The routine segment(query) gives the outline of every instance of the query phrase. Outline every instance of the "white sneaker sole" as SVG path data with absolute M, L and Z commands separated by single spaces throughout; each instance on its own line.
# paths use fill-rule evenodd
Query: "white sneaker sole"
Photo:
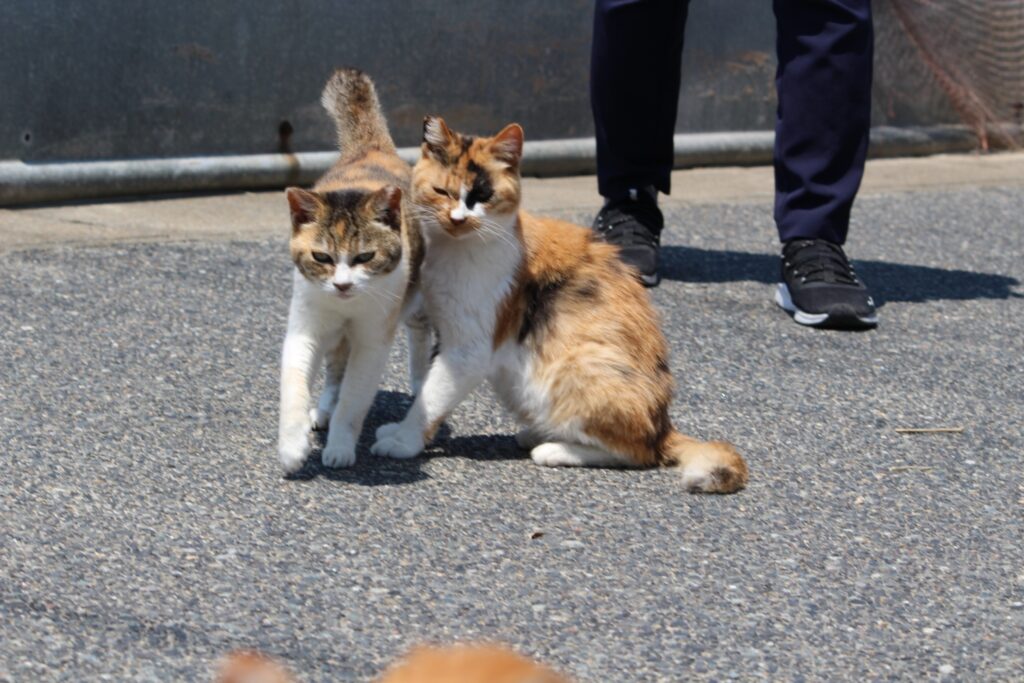
M 793 319 L 798 323 L 807 326 L 821 326 L 829 323 L 830 314 L 826 313 L 815 314 L 806 312 L 796 307 L 792 300 L 790 293 L 786 284 L 782 282 L 777 285 L 775 296 L 775 302 L 782 308 L 793 315 Z M 877 314 L 869 316 L 853 316 L 863 327 L 869 327 L 877 325 Z

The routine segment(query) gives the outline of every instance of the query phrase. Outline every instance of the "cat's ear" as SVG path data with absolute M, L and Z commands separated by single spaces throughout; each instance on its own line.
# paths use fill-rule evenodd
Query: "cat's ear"
M 447 157 L 446 150 L 454 135 L 441 117 L 433 116 L 425 116 L 423 126 L 423 137 L 424 151 L 430 154 L 439 160 L 445 161 Z
M 504 128 L 492 139 L 490 147 L 492 154 L 498 159 L 513 167 L 517 167 L 522 155 L 524 134 L 521 126 L 516 123 L 511 123 Z
M 324 200 L 315 193 L 295 187 L 289 187 L 286 191 L 286 196 L 290 208 L 293 230 L 298 231 L 301 226 L 315 221 L 317 216 L 324 204 Z
M 375 213 L 376 219 L 395 230 L 401 230 L 401 207 L 402 193 L 401 189 L 395 186 L 390 185 L 384 187 L 370 195 L 369 203 Z

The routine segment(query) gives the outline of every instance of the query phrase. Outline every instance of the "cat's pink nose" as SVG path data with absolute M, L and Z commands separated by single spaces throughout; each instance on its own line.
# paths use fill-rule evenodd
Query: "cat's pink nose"
M 451 223 L 454 225 L 460 225 L 466 222 L 466 217 L 460 217 L 450 216 Z
M 352 283 L 334 283 L 335 288 L 340 292 L 345 293 L 349 291 L 352 287 Z

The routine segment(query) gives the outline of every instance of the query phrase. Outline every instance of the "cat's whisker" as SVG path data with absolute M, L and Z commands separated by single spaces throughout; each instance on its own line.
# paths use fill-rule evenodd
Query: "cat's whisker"
M 494 222 L 480 218 L 481 232 L 484 232 L 497 238 L 513 249 L 518 248 L 518 246 L 515 241 L 506 234 L 502 226 Z
M 383 295 L 396 302 L 401 301 L 402 297 L 392 292 L 371 286 L 372 285 L 365 285 L 364 287 L 367 292 L 372 293 Z
M 488 233 L 499 239 L 509 246 L 514 247 L 518 246 L 515 240 L 504 232 L 503 228 L 488 225 L 486 228 Z
M 380 307 L 381 311 L 383 317 L 387 317 L 388 310 L 384 300 L 378 297 L 373 291 L 367 290 L 366 292 L 368 297 L 376 303 Z

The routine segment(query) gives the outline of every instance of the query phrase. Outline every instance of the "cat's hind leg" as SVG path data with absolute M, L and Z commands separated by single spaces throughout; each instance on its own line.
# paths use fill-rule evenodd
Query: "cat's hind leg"
M 386 367 L 390 347 L 389 342 L 394 329 L 382 330 L 368 330 L 366 326 L 351 338 L 351 350 L 347 354 L 348 366 L 344 374 L 330 421 L 327 440 L 321 455 L 321 461 L 327 467 L 348 467 L 356 461 L 356 447 L 366 415 L 374 400 L 380 380 Z
M 529 427 L 525 427 L 514 435 L 514 438 L 518 447 L 524 450 L 531 450 L 545 442 L 544 440 L 536 431 Z
M 331 417 L 337 404 L 340 388 L 349 354 L 349 346 L 347 340 L 342 338 L 334 349 L 326 355 L 324 387 L 316 407 L 309 411 L 313 430 L 323 430 L 327 429 Z
M 431 343 L 432 331 L 428 320 L 423 313 L 413 316 L 406 321 L 409 359 L 410 383 L 412 395 L 416 397 L 420 394 L 429 369 L 433 352 Z
M 634 467 L 635 463 L 629 459 L 601 448 L 581 444 L 564 442 L 547 442 L 534 447 L 531 451 L 531 458 L 535 464 L 550 467 Z

